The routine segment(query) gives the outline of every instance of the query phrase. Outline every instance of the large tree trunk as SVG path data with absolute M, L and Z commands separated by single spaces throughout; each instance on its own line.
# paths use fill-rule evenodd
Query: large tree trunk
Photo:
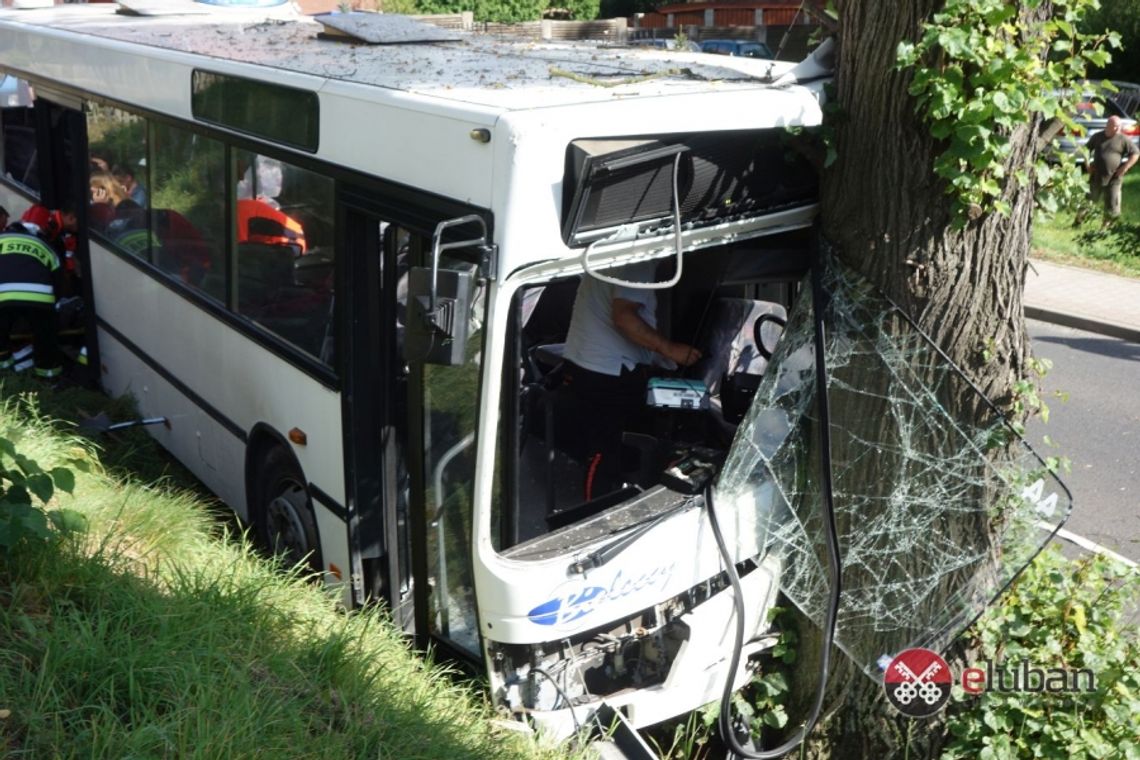
M 893 68 L 898 42 L 918 39 L 921 23 L 942 6 L 942 0 L 897 0 L 888 4 L 846 0 L 840 2 L 840 47 L 836 77 L 836 96 L 843 115 L 835 125 L 838 159 L 824 175 L 822 197 L 824 230 L 844 258 L 914 316 L 929 335 L 993 397 L 1005 398 L 1012 379 L 1021 375 L 1027 354 L 1022 297 L 1029 242 L 1033 196 L 1031 187 L 1011 188 L 1007 197 L 1013 209 L 1008 218 L 981 208 L 979 218 L 960 231 L 952 228 L 945 185 L 930 169 L 940 147 L 915 113 L 915 101 L 907 92 L 911 74 Z M 1015 135 L 1012 163 L 1023 163 L 1034 149 L 1032 128 Z M 997 360 L 983 364 L 981 347 L 991 344 Z
M 842 115 L 834 123 L 838 160 L 823 174 L 822 215 L 824 233 L 844 261 L 867 277 L 917 320 L 920 326 L 985 393 L 1000 404 L 1008 401 L 1011 383 L 1024 374 L 1028 351 L 1022 300 L 1030 237 L 1033 196 L 1031 187 L 1010 187 L 1005 198 L 1013 211 L 1006 217 L 983 208 L 964 229 L 954 229 L 945 184 L 933 174 L 932 165 L 940 147 L 916 113 L 914 100 L 907 92 L 910 72 L 894 70 L 898 42 L 917 40 L 923 22 L 942 6 L 942 0 L 896 0 L 892 3 L 839 0 L 839 49 L 835 96 Z M 836 651 L 826 716 L 810 742 L 812 757 L 853 758 L 901 756 L 910 732 L 910 757 L 927 756 L 937 748 L 937 730 L 921 725 L 911 726 L 884 701 L 881 686 L 857 671 L 847 658 Z M 801 641 L 797 693 L 810 691 L 818 657 L 818 639 L 806 635 Z M 1011 163 L 1023 164 L 1033 156 L 1036 123 L 1014 135 Z M 964 397 L 960 412 L 984 422 L 988 408 Z M 988 348 L 992 358 L 983 359 L 983 348 Z

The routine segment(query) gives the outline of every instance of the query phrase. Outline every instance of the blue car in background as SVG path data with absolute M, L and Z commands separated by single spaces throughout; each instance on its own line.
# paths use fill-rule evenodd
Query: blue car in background
M 749 40 L 716 39 L 714 40 L 705 40 L 700 43 L 701 52 L 762 59 L 773 59 L 774 57 L 770 49 L 765 43 Z

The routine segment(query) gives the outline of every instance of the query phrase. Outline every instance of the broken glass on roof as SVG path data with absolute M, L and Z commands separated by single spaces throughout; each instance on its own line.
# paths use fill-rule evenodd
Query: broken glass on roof
M 834 640 L 870 677 L 879 678 L 879 661 L 915 645 L 941 651 L 1015 578 L 1066 519 L 1072 507 L 1067 489 L 950 360 L 896 307 L 856 275 L 833 262 L 823 277 L 829 300 L 824 315 L 834 501 L 842 562 L 842 593 Z M 820 420 L 815 370 L 811 287 L 805 287 L 751 409 L 739 429 L 716 492 L 725 514 L 731 509 L 752 548 L 758 535 L 767 552 L 783 561 L 782 590 L 816 625 L 824 625 L 829 590 L 818 435 Z

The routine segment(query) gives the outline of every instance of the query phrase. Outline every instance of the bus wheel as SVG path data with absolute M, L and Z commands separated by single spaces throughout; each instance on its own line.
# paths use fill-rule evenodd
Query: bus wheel
M 257 535 L 263 546 L 272 554 L 281 558 L 288 567 L 304 564 L 317 573 L 323 570 L 320 547 L 315 517 L 302 475 L 288 454 L 280 449 L 274 449 L 266 459 L 261 469 L 257 518 Z

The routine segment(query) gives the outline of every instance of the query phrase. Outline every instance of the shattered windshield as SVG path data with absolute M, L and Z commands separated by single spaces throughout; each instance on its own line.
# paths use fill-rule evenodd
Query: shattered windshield
M 842 563 L 842 592 L 835 641 L 870 676 L 878 678 L 880 660 L 913 645 L 941 651 L 1018 574 L 1068 516 L 1072 503 L 1067 490 L 950 361 L 894 306 L 852 272 L 832 263 L 824 275 L 826 344 L 834 500 Z M 718 502 L 733 510 L 749 546 L 737 546 L 739 558 L 754 550 L 757 536 L 766 552 L 783 562 L 781 589 L 816 625 L 823 625 L 829 592 L 818 430 L 819 424 L 811 288 L 804 287 L 777 351 L 737 435 L 717 488 Z

